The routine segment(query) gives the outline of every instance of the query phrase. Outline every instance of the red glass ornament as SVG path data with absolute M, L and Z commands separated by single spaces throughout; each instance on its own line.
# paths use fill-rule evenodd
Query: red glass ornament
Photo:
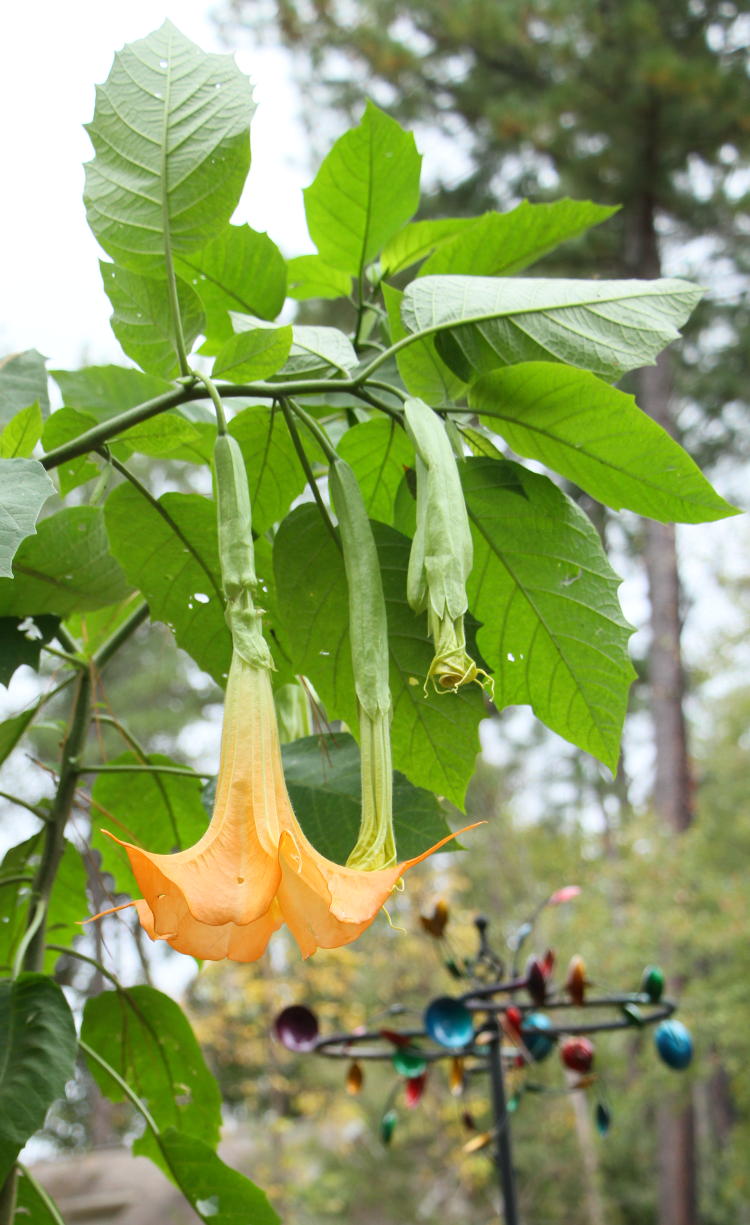
M 584 1074 L 589 1072 L 593 1064 L 594 1058 L 594 1046 L 588 1039 L 581 1037 L 572 1037 L 565 1040 L 560 1047 L 560 1054 L 563 1064 L 572 1071 Z

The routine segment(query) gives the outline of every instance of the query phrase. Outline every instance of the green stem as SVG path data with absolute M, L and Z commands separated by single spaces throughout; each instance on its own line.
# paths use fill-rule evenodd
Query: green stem
M 12 971 L 12 978 L 16 979 L 24 966 L 27 950 L 44 922 L 46 914 L 47 899 L 42 896 L 38 901 L 32 918 L 18 946 L 13 960 Z M 36 970 L 42 967 L 36 965 Z
M 87 670 L 79 673 L 72 708 L 69 732 L 63 747 L 62 759 L 57 789 L 44 830 L 42 856 L 34 880 L 31 893 L 29 931 L 35 923 L 35 929 L 24 951 L 23 969 L 37 971 L 42 967 L 45 941 L 45 915 L 64 847 L 64 830 L 73 805 L 77 781 L 77 762 L 84 747 L 88 731 L 91 700 L 91 673 Z M 42 912 L 38 924 L 37 917 L 40 907 Z
M 36 1194 L 42 1202 L 54 1225 L 66 1225 L 54 1201 L 48 1194 L 44 1188 L 32 1175 L 26 1167 L 18 1161 L 17 1168 L 25 1179 L 26 1178 Z
M 147 618 L 149 611 L 146 601 L 140 603 L 126 619 L 98 649 L 94 654 L 91 662 L 96 670 L 101 670 L 108 662 L 111 657 Z
M 76 668 L 86 668 L 87 664 L 85 660 L 67 651 L 61 650 L 53 647 L 48 644 L 42 644 L 40 649 L 46 653 L 54 656 L 63 660 Z
M 206 392 L 203 386 L 195 387 L 195 376 L 189 375 L 189 385 L 184 384 L 110 418 L 41 457 L 40 462 L 48 470 L 93 451 L 99 452 L 106 443 L 131 427 L 161 413 L 185 403 L 205 399 Z M 421 337 L 420 333 L 405 338 L 382 353 L 354 379 L 300 379 L 277 383 L 217 384 L 216 391 L 224 400 L 237 397 L 266 399 L 270 401 L 283 397 L 348 392 L 359 396 L 371 370 L 376 369 L 393 354 L 395 350 Z
M 60 644 L 62 648 L 76 658 L 76 663 L 80 662 L 79 657 L 81 648 L 79 644 L 68 631 L 62 621 L 55 631 L 54 636 Z
M 98 773 L 138 773 L 167 774 L 195 778 L 202 778 L 211 779 L 215 775 L 175 766 L 151 765 L 140 766 L 136 765 L 91 764 L 83 763 L 75 766 L 75 774 Z
M 101 975 L 109 980 L 121 992 L 123 989 L 122 985 L 118 979 L 112 972 L 108 971 L 102 963 L 96 959 L 70 947 L 62 946 L 52 943 L 48 943 L 45 949 L 75 958 L 93 966 Z
M 306 427 L 315 437 L 324 453 L 331 463 L 336 462 L 339 458 L 338 454 L 324 431 L 310 414 L 294 401 L 289 399 L 281 401 L 283 405 L 286 401 Z
M 10 793 L 0 791 L 0 798 L 7 800 L 12 803 L 27 810 L 39 819 L 45 822 L 49 821 L 49 812 L 45 809 L 24 800 Z
M 0 877 L 0 888 L 10 885 L 29 883 L 33 883 L 34 878 L 30 875 L 12 875 L 10 876 Z
M 209 394 L 215 409 L 217 420 L 217 428 L 220 435 L 226 434 L 227 430 L 227 424 L 222 401 L 214 383 L 209 377 L 199 372 L 193 372 L 195 376 L 205 387 Z
M 220 587 L 210 569 L 189 538 L 182 530 L 159 500 L 130 472 L 128 468 L 112 455 L 111 462 L 118 472 L 125 477 L 150 505 L 155 512 L 166 522 L 172 531 L 189 552 L 205 574 L 219 601 L 223 606 L 223 595 Z
M 114 1081 L 143 1117 L 147 1125 L 158 1142 L 160 1138 L 160 1132 L 157 1124 L 144 1102 L 118 1072 L 83 1039 L 79 1039 L 79 1049 L 85 1054 L 87 1058 L 93 1060 Z
M 340 551 L 341 545 L 339 538 L 321 494 L 297 430 L 289 403 L 285 400 L 281 400 L 281 405 L 290 435 L 302 467 L 304 471 L 311 491 L 322 516 L 323 520 L 337 547 Z M 295 406 L 295 411 L 302 412 Z

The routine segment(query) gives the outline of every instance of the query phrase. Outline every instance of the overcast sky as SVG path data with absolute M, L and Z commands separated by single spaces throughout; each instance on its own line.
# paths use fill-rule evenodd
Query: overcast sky
M 35 347 L 48 357 L 51 368 L 124 359 L 109 327 L 109 305 L 102 289 L 98 265 L 102 253 L 88 230 L 82 201 L 83 163 L 91 157 L 91 145 L 82 125 L 93 117 L 94 87 L 108 76 L 114 53 L 126 43 L 146 36 L 168 17 L 190 38 L 207 51 L 225 51 L 211 22 L 209 0 L 125 0 L 120 4 L 105 0 L 26 0 L 25 4 L 6 5 L 0 46 L 0 101 L 3 118 L 3 188 L 0 198 L 1 265 L 0 355 Z M 288 80 L 284 55 L 265 47 L 254 53 L 245 46 L 237 51 L 237 63 L 253 79 L 258 107 L 252 126 L 253 168 L 236 218 L 268 232 L 289 256 L 308 250 L 300 190 L 310 179 L 303 134 L 294 120 L 296 101 Z

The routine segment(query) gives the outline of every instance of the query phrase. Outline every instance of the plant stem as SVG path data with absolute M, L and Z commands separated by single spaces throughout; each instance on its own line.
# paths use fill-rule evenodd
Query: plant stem
M 196 378 L 204 385 L 210 396 L 216 413 L 217 421 L 217 428 L 220 435 L 226 434 L 227 430 L 227 426 L 226 419 L 222 402 L 214 383 L 209 377 L 198 372 L 194 372 Z
M 9 885 L 29 883 L 33 883 L 33 876 L 27 875 L 9 875 L 11 876 L 0 877 L 0 888 Z
M 57 789 L 45 828 L 43 838 L 42 858 L 35 876 L 31 893 L 29 930 L 35 922 L 39 907 L 42 906 L 42 915 L 25 951 L 22 968 L 36 972 L 42 967 L 45 941 L 45 914 L 64 847 L 64 830 L 73 805 L 77 778 L 77 762 L 85 744 L 88 730 L 91 701 L 92 676 L 90 670 L 80 671 L 72 706 L 70 729 L 63 746 L 62 759 Z
M 118 990 L 123 990 L 122 985 L 114 974 L 106 969 L 100 961 L 75 949 L 59 945 L 52 943 L 48 943 L 45 949 L 57 952 L 61 954 L 75 958 L 93 966 L 101 975 L 109 980 L 116 986 Z
M 144 748 L 128 729 L 116 719 L 109 715 L 96 713 L 93 720 L 98 724 L 104 724 L 114 727 L 119 733 L 145 766 L 150 766 L 149 758 Z M 159 791 L 169 818 L 177 847 L 182 847 L 173 806 L 168 792 L 158 773 L 154 773 L 154 781 Z
M 196 778 L 212 779 L 215 775 L 208 773 L 194 771 L 188 768 L 174 766 L 152 765 L 134 765 L 122 764 L 118 765 L 108 764 L 83 763 L 75 767 L 76 774 L 97 773 L 139 773 L 166 774 Z
M 311 468 L 296 427 L 290 406 L 287 401 L 282 400 L 281 405 L 290 435 L 302 467 L 307 478 L 308 484 L 327 528 L 336 543 L 338 549 L 341 550 L 341 544 L 337 533 L 321 495 L 317 482 Z M 295 411 L 302 412 L 296 407 Z
M 113 1067 L 88 1044 L 83 1039 L 79 1039 L 79 1049 L 90 1059 L 99 1065 L 105 1073 L 111 1077 L 139 1112 L 158 1141 L 160 1137 L 158 1125 L 143 1101 Z
M 17 1167 L 18 1171 L 26 1178 L 33 1189 L 42 1202 L 49 1215 L 53 1225 L 66 1225 L 54 1201 L 48 1194 L 44 1188 L 31 1174 L 27 1167 L 18 1162 Z
M 49 813 L 40 807 L 4 791 L 0 791 L 0 798 L 7 800 L 12 803 L 27 810 L 39 819 L 45 822 L 49 821 Z
M 147 603 L 143 600 L 127 618 L 98 649 L 94 654 L 91 661 L 95 670 L 101 670 L 112 656 L 147 618 L 149 610 Z

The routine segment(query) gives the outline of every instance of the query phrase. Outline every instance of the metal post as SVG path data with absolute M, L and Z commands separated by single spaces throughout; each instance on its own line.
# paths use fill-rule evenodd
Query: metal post
M 488 1058 L 491 1083 L 491 1097 L 495 1131 L 494 1156 L 499 1179 L 503 1205 L 505 1225 L 519 1225 L 515 1178 L 513 1169 L 510 1124 L 510 1117 L 507 1106 L 502 1065 L 502 1036 L 498 1031 L 488 1045 Z

